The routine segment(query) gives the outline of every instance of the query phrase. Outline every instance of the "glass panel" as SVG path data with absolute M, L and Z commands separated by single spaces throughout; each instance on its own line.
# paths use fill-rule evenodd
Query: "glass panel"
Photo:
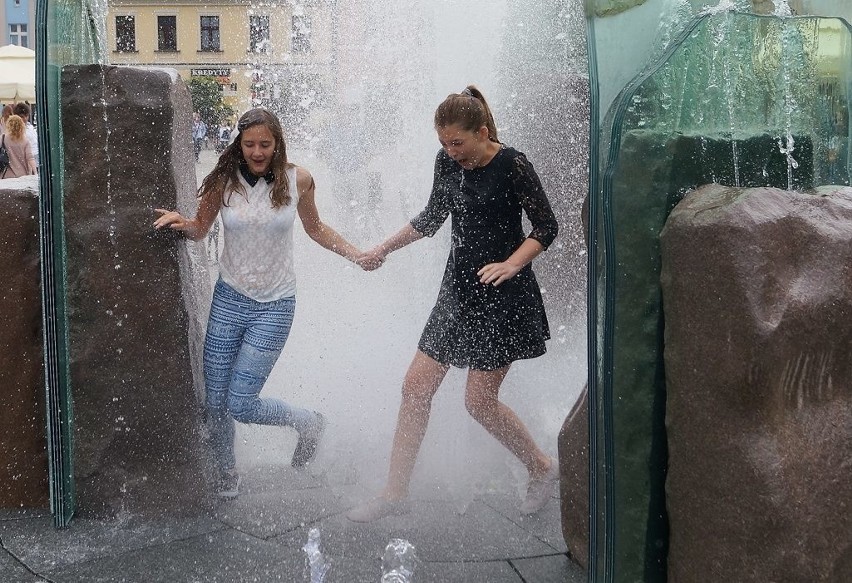
M 157 16 L 158 51 L 177 51 L 177 20 L 176 16 Z
M 47 426 L 51 509 L 58 528 L 67 525 L 75 511 L 75 489 L 73 468 L 72 407 L 70 384 L 67 328 L 66 265 L 62 196 L 63 163 L 60 108 L 58 99 L 60 69 L 64 64 L 102 61 L 105 37 L 104 20 L 92 16 L 104 14 L 106 0 L 89 0 L 85 2 L 70 0 L 40 0 L 36 6 L 37 47 L 36 58 L 38 136 L 40 156 L 39 178 L 40 186 L 40 234 L 45 355 Z
M 305 53 L 311 51 L 311 21 L 310 17 L 303 15 L 294 15 L 292 18 L 292 51 L 298 53 Z
M 219 16 L 200 16 L 201 48 L 202 51 L 216 51 L 220 50 L 219 29 Z
M 270 39 L 269 16 L 265 16 L 250 15 L 250 38 L 249 47 L 251 52 L 267 52 L 271 50 Z
M 116 51 L 121 52 L 132 52 L 136 50 L 135 18 L 129 15 L 123 15 L 115 17 L 116 35 Z
M 847 23 L 837 19 L 790 18 L 792 14 L 844 15 L 850 8 L 831 2 L 722 2 L 719 8 L 702 9 L 699 2 L 612 1 L 588 2 L 593 131 L 590 218 L 591 229 L 590 305 L 590 368 L 597 373 L 590 380 L 593 467 L 598 484 L 593 487 L 592 576 L 601 581 L 665 581 L 668 531 L 665 502 L 666 438 L 659 235 L 668 213 L 686 192 L 702 184 L 714 182 L 740 187 L 764 185 L 801 190 L 824 184 L 848 184 L 849 36 Z

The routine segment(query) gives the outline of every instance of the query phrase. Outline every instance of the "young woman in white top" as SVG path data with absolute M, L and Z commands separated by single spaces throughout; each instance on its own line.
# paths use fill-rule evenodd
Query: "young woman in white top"
M 215 168 L 202 182 L 199 192 L 200 202 L 195 218 L 189 219 L 174 211 L 156 209 L 160 215 L 153 226 L 181 231 L 193 241 L 204 238 L 218 214 L 222 217 L 224 248 L 220 263 L 220 277 L 215 287 L 204 349 L 206 396 L 214 453 L 220 476 L 218 495 L 227 498 L 238 496 L 240 476 L 235 471 L 234 442 L 234 419 L 239 422 L 294 427 L 300 435 L 290 464 L 299 469 L 312 461 L 325 425 L 324 417 L 316 412 L 292 406 L 278 399 L 260 398 L 259 394 L 286 341 L 292 322 L 295 305 L 295 278 L 293 268 L 293 225 L 297 213 L 307 234 L 320 245 L 354 262 L 362 253 L 321 220 L 315 202 L 315 183 L 309 171 L 288 162 L 280 121 L 265 109 L 254 109 L 244 114 L 237 124 L 238 135 L 221 155 Z

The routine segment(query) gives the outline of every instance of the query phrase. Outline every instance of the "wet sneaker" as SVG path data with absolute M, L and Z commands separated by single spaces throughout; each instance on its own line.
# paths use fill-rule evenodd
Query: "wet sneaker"
M 397 516 L 407 514 L 410 510 L 410 506 L 407 500 L 390 501 L 381 495 L 352 509 L 346 515 L 350 521 L 361 523 L 366 523 L 375 521 L 390 516 Z
M 323 435 L 326 423 L 323 415 L 314 411 L 315 418 L 314 423 L 299 433 L 299 437 L 296 446 L 291 462 L 291 466 L 298 469 L 304 468 L 315 459 L 318 445 Z
M 217 490 L 217 495 L 222 498 L 229 499 L 235 499 L 239 494 L 239 489 L 241 481 L 241 476 L 235 472 L 223 472 L 220 478 Z
M 526 515 L 535 514 L 543 508 L 556 490 L 559 482 L 559 469 L 558 462 L 555 458 L 551 458 L 551 464 L 547 472 L 543 477 L 536 479 L 530 479 L 526 497 L 520 507 L 520 513 Z

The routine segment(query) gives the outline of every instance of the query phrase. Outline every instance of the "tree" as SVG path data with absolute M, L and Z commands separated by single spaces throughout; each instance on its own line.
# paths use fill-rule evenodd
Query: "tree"
M 198 112 L 205 123 L 209 126 L 218 125 L 232 117 L 235 113 L 232 107 L 224 102 L 220 85 L 213 77 L 193 77 L 188 84 L 193 106 L 193 110 Z

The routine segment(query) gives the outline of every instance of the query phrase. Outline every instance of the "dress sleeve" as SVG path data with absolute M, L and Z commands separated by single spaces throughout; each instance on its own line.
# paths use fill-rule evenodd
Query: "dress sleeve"
M 523 154 L 518 153 L 514 161 L 513 181 L 520 202 L 532 226 L 532 230 L 528 236 L 538 241 L 545 248 L 549 247 L 558 234 L 558 223 L 539 179 L 532 165 Z
M 447 191 L 443 186 L 441 178 L 442 168 L 441 152 L 439 152 L 435 162 L 432 191 L 428 202 L 424 210 L 411 220 L 410 223 L 415 230 L 425 236 L 432 237 L 440 228 L 446 220 L 450 212 L 450 203 Z

